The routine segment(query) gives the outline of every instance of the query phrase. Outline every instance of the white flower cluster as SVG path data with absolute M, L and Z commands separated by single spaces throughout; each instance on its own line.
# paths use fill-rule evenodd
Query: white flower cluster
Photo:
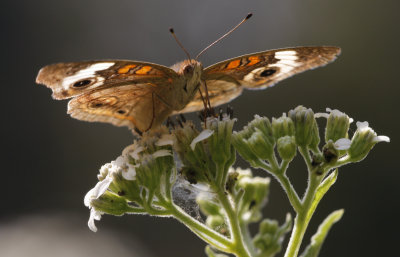
M 151 158 L 155 159 L 155 158 L 172 155 L 170 151 L 165 149 L 159 150 L 151 154 L 140 154 L 145 150 L 143 146 L 139 145 L 138 141 L 135 140 L 133 144 L 126 147 L 122 152 L 122 154 L 113 161 L 102 166 L 98 176 L 99 181 L 85 196 L 84 203 L 90 210 L 90 217 L 88 223 L 89 228 L 94 232 L 98 231 L 94 221 L 96 220 L 100 220 L 103 213 L 95 209 L 91 204 L 92 200 L 96 200 L 106 192 L 113 180 L 115 174 L 121 174 L 125 180 L 135 180 L 136 176 L 136 168 L 140 167 L 141 160 Z M 172 145 L 172 137 L 169 135 L 164 135 L 154 144 L 158 146 Z M 134 165 L 131 163 L 137 163 Z
M 366 121 L 364 122 L 356 121 L 357 129 L 356 133 L 365 133 L 369 132 L 376 136 L 374 137 L 373 141 L 374 143 L 385 142 L 390 142 L 390 138 L 386 136 L 378 136 L 373 129 L 369 127 L 369 123 Z M 339 138 L 334 144 L 335 148 L 338 150 L 347 150 L 351 147 L 352 140 L 351 140 L 347 138 Z M 341 116 L 346 115 L 346 114 L 336 109 L 332 109 L 328 108 L 326 109 L 327 113 L 316 113 L 315 116 L 316 118 L 323 117 L 328 119 L 329 115 L 333 115 L 337 117 Z M 348 117 L 349 121 L 349 123 L 350 123 L 354 122 L 352 118 Z

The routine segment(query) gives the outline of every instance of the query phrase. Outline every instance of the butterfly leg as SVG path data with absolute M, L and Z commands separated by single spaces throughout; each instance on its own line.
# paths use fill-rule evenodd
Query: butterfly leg
M 210 100 L 208 92 L 207 84 L 205 80 L 204 82 L 204 86 L 206 94 L 206 98 L 209 109 L 211 110 L 212 107 L 211 106 Z
M 204 124 L 206 128 L 207 112 L 207 103 L 204 97 L 203 96 L 203 95 L 200 88 L 198 89 L 199 91 L 199 93 L 201 97 L 202 101 L 204 105 L 203 118 Z
M 149 127 L 144 131 L 146 131 L 150 130 L 152 126 L 155 119 L 155 104 L 154 97 L 155 93 L 153 92 L 152 92 L 152 117 Z

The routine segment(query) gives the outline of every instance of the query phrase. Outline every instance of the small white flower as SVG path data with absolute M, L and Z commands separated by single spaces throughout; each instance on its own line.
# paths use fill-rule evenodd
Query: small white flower
M 170 134 L 163 134 L 159 140 L 155 143 L 156 146 L 160 146 L 171 145 L 173 144 L 173 136 Z
M 96 228 L 94 221 L 96 220 L 100 220 L 101 218 L 102 213 L 98 211 L 91 205 L 91 201 L 98 198 L 105 193 L 112 181 L 113 181 L 109 174 L 106 178 L 96 184 L 96 186 L 92 189 L 85 195 L 84 202 L 85 206 L 87 206 L 90 210 L 90 217 L 88 223 L 88 228 L 94 232 L 98 231 L 97 230 L 97 226 Z
M 340 138 L 342 139 L 338 139 L 334 144 L 335 148 L 338 150 L 345 150 L 349 149 L 351 144 L 351 140 L 350 140 L 346 138 Z
M 152 156 L 154 159 L 159 157 L 168 156 L 172 156 L 172 155 L 171 151 L 164 149 L 160 149 L 162 150 L 159 150 L 153 153 Z
M 336 109 L 325 108 L 327 113 L 315 113 L 314 116 L 316 118 L 320 118 L 322 117 L 328 119 L 330 114 L 331 114 L 335 116 L 339 116 L 346 115 L 346 114 Z M 349 118 L 349 124 L 351 124 L 354 120 L 350 117 Z
M 122 172 L 122 176 L 127 180 L 135 180 L 136 178 L 136 167 L 140 165 L 133 166 L 135 165 L 129 164 L 127 164 L 127 170 Z
M 110 176 L 107 176 L 106 178 L 101 181 L 98 182 L 95 187 L 88 192 L 85 196 L 84 201 L 85 206 L 91 208 L 91 200 L 96 199 L 97 199 L 102 195 L 103 195 L 105 191 L 106 191 L 113 180 Z
M 133 159 L 138 160 L 140 159 L 139 154 L 141 152 L 145 149 L 143 148 L 145 147 L 140 146 L 136 147 L 134 151 L 129 154 Z
M 356 124 L 357 126 L 357 131 L 361 133 L 364 133 L 369 131 L 375 135 L 375 137 L 372 141 L 377 143 L 380 142 L 390 142 L 390 138 L 386 136 L 377 136 L 377 135 L 373 129 L 369 127 L 369 123 L 367 121 L 361 122 L 358 121 Z
M 93 208 L 91 208 L 90 217 L 88 222 L 88 226 L 91 231 L 96 232 L 97 232 L 97 228 L 95 224 L 95 220 L 99 221 L 101 218 L 102 213 L 98 211 L 97 211 Z
M 206 129 L 202 131 L 198 136 L 193 139 L 190 145 L 191 149 L 194 150 L 197 143 L 206 139 L 210 137 L 214 132 L 215 131 L 208 129 Z

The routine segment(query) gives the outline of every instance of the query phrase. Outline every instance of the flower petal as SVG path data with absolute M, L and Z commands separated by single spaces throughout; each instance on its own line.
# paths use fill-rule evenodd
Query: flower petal
M 128 164 L 128 169 L 127 171 L 123 171 L 122 174 L 123 178 L 125 178 L 127 180 L 135 180 L 136 178 L 136 170 L 134 166 L 130 164 Z
M 351 144 L 351 140 L 350 140 L 346 138 L 341 138 L 337 140 L 334 144 L 335 148 L 338 150 L 345 150 L 349 149 Z
M 156 158 L 166 156 L 170 156 L 172 155 L 171 151 L 164 149 L 160 150 L 159 150 L 153 153 L 152 156 L 154 158 Z
M 102 195 L 103 195 L 111 183 L 112 182 L 112 178 L 108 176 L 105 179 L 97 183 L 96 186 L 87 193 L 84 198 L 84 205 L 90 208 L 91 207 L 90 203 L 92 199 L 96 199 Z
M 173 136 L 170 134 L 163 134 L 159 140 L 155 143 L 156 146 L 160 146 L 171 145 L 173 144 Z
M 329 114 L 327 113 L 315 113 L 314 116 L 315 118 L 319 118 L 323 117 L 324 118 L 328 118 L 329 116 Z
M 194 150 L 197 143 L 206 139 L 211 136 L 214 132 L 215 131 L 208 129 L 206 129 L 202 131 L 198 136 L 193 139 L 190 145 L 191 149 Z
M 97 228 L 94 221 L 96 220 L 100 220 L 101 218 L 101 213 L 97 211 L 93 208 L 92 207 L 90 214 L 89 220 L 88 221 L 88 225 L 89 229 L 93 231 L 93 232 L 97 232 Z
M 136 160 L 139 160 L 140 156 L 139 158 L 139 153 L 143 151 L 145 149 L 141 146 L 138 146 L 134 151 L 130 153 L 130 156 Z
M 374 140 L 374 141 L 378 143 L 379 142 L 390 142 L 390 138 L 386 136 L 376 136 Z

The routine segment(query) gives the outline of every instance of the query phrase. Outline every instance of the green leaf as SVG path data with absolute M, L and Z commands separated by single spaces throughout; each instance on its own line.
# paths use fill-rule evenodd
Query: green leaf
M 338 174 L 338 169 L 335 170 L 335 171 L 331 173 L 328 177 L 324 179 L 318 187 L 316 192 L 315 197 L 309 210 L 307 214 L 307 220 L 310 220 L 315 210 L 323 196 L 324 196 L 331 186 L 336 182 Z
M 310 244 L 305 250 L 301 256 L 302 257 L 317 257 L 320 251 L 322 245 L 329 231 L 333 224 L 340 220 L 345 210 L 341 209 L 333 212 L 322 222 L 317 231 L 312 238 Z
M 228 257 L 228 255 L 215 253 L 208 244 L 205 249 L 205 253 L 206 253 L 208 257 Z

